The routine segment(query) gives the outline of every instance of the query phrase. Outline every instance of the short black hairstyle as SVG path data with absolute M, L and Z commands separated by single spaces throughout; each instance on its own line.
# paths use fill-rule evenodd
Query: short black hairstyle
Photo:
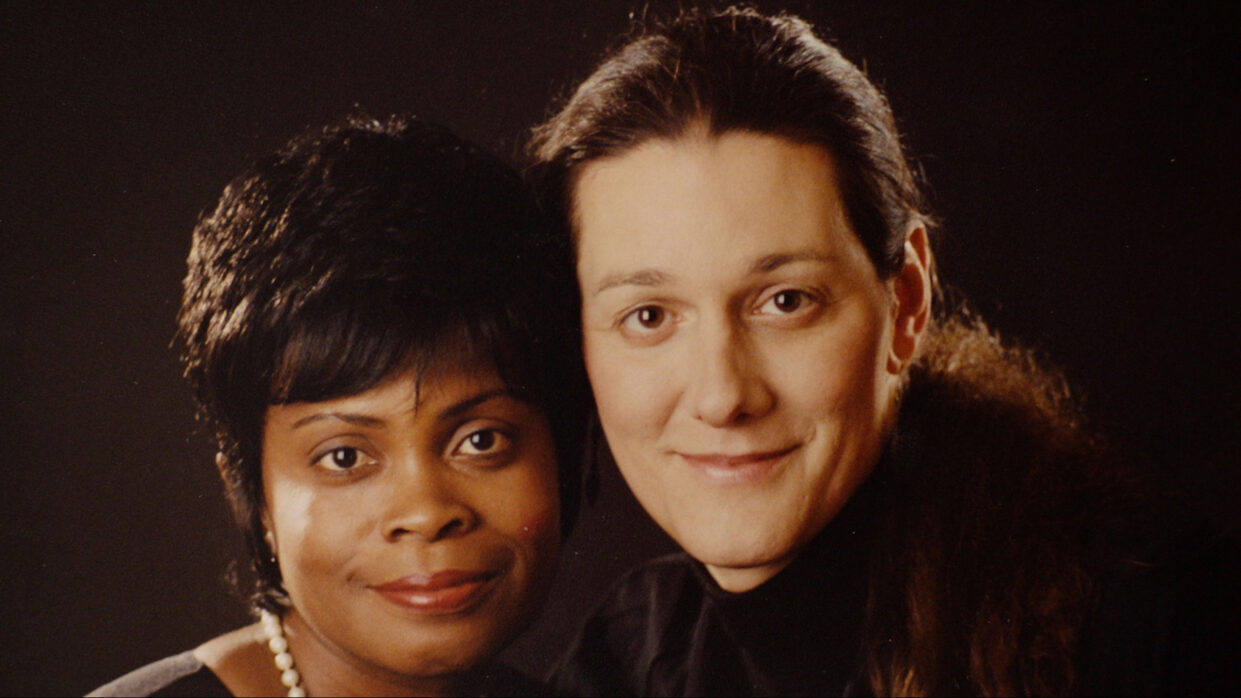
M 261 448 L 264 419 L 269 405 L 330 399 L 362 392 L 411 367 L 420 378 L 432 361 L 458 360 L 465 366 L 492 365 L 511 390 L 544 412 L 552 427 L 561 471 L 562 531 L 566 536 L 578 509 L 581 426 L 587 410 L 569 250 L 544 226 L 519 176 L 504 163 L 438 126 L 407 116 L 384 121 L 354 116 L 339 124 L 300 135 L 279 151 L 255 163 L 228 185 L 214 211 L 201 218 L 194 231 L 178 324 L 185 374 L 220 449 L 217 463 L 256 573 L 254 605 L 274 611 L 285 599 L 279 570 L 264 540 Z

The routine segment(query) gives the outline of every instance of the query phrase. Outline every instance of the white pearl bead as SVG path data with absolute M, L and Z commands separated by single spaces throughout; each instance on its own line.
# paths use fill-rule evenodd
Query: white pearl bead
M 274 658 L 275 664 L 279 669 L 283 671 L 291 669 L 294 663 L 292 655 L 287 652 L 281 652 L 276 654 Z
M 264 612 L 261 618 L 261 623 L 265 632 L 268 637 L 279 636 L 282 631 L 280 624 L 280 620 L 272 614 Z
M 273 652 L 275 665 L 281 672 L 281 683 L 289 689 L 287 696 L 306 696 L 305 690 L 300 686 L 301 676 L 294 667 L 294 660 L 288 649 L 288 643 L 284 635 L 283 623 L 279 617 L 267 611 L 262 611 L 260 615 L 261 624 L 268 641 L 268 647 Z
M 291 688 L 298 685 L 300 681 L 300 676 L 296 669 L 290 668 L 282 672 L 281 679 L 282 684 Z

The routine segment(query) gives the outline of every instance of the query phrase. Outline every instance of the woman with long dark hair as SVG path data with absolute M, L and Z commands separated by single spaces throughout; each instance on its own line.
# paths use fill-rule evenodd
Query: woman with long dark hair
M 1160 545 L 1154 508 L 1137 479 L 1090 434 L 1062 379 L 1019 347 L 1001 341 L 962 303 L 948 301 L 937 280 L 932 241 L 936 227 L 884 97 L 862 72 L 796 17 L 730 9 L 691 12 L 635 35 L 605 59 L 553 117 L 535 131 L 530 173 L 548 208 L 560 216 L 576 253 L 585 357 L 607 450 L 642 506 L 685 552 L 648 563 L 624 577 L 586 624 L 554 677 L 562 690 L 585 694 L 1017 694 L 1210 692 L 1233 684 L 1226 664 L 1239 646 L 1228 584 L 1201 584 L 1202 579 L 1237 579 L 1235 553 L 1191 533 L 1161 537 L 1193 544 Z

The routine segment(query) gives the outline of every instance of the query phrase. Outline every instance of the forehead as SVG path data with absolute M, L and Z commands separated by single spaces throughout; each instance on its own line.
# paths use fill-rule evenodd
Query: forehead
M 649 140 L 628 151 L 586 165 L 576 183 L 575 218 L 579 249 L 579 271 L 589 274 L 599 265 L 656 262 L 655 257 L 681 265 L 718 256 L 733 258 L 807 250 L 834 256 L 861 248 L 848 223 L 839 192 L 832 156 L 823 148 L 777 136 L 735 130 L 716 136 L 694 132 L 679 138 Z

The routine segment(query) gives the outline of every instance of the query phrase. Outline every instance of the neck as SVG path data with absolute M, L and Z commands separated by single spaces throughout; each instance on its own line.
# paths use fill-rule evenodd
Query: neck
M 296 611 L 291 609 L 284 616 L 284 629 L 307 695 L 360 696 L 457 696 L 467 694 L 470 678 L 466 673 L 424 677 L 402 674 L 363 662 L 321 638 Z

